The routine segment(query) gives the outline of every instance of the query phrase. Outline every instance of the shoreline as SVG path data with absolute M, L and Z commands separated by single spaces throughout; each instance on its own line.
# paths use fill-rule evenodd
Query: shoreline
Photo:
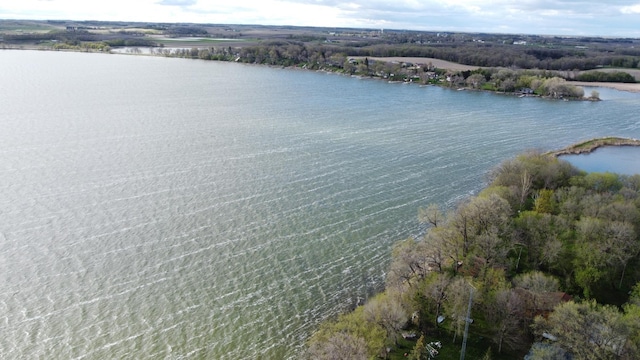
M 613 137 L 602 137 L 588 140 L 578 143 L 570 145 L 562 149 L 548 152 L 546 154 L 556 157 L 563 155 L 569 155 L 588 154 L 599 148 L 609 146 L 640 146 L 640 140 L 631 138 Z
M 472 70 L 486 67 L 471 66 L 434 58 L 400 57 L 368 57 L 372 60 L 391 62 L 403 60 L 422 64 L 431 63 L 435 66 L 442 69 L 456 71 L 461 71 Z M 106 52 L 87 49 L 80 50 L 72 49 L 54 49 L 31 44 L 29 45 L 23 45 L 16 47 L 11 46 L 0 48 L 0 50 L 21 50 L 44 51 L 57 51 L 80 52 L 109 54 L 120 55 L 129 55 L 164 56 L 151 53 L 128 53 L 115 51 L 111 50 Z M 636 93 L 640 93 L 640 83 L 591 82 L 575 81 L 566 80 L 568 84 L 579 87 L 602 87 L 622 91 Z M 326 72 L 336 73 L 337 72 L 325 69 Z M 465 90 L 475 90 L 468 88 L 464 87 Z M 297 66 L 291 66 L 291 68 L 297 68 Z M 589 100 L 586 96 L 583 100 Z M 582 99 L 573 99 L 577 101 Z M 501 93 L 496 91 L 495 93 Z
M 471 66 L 434 58 L 412 57 L 368 57 L 370 60 L 392 62 L 409 62 L 419 64 L 426 64 L 430 63 L 439 68 L 456 71 L 462 71 L 475 70 L 479 68 L 489 68 L 482 66 Z M 636 92 L 640 93 L 640 83 L 626 83 L 604 82 L 595 82 L 575 81 L 567 80 L 567 83 L 577 86 L 586 87 L 601 87 L 630 92 Z M 522 69 L 525 70 L 535 70 L 533 69 Z M 361 56 L 355 58 L 365 58 Z

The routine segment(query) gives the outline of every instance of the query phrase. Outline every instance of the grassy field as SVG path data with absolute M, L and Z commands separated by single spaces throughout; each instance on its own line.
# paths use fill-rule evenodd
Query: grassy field
M 0 21 L 0 33 L 12 34 L 31 33 L 44 33 L 49 31 L 54 30 L 62 29 L 64 27 L 54 25 L 39 21 L 11 20 Z

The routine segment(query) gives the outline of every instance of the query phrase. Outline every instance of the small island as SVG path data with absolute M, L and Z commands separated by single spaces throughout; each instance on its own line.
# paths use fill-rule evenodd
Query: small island
M 560 150 L 554 151 L 547 153 L 556 157 L 563 155 L 568 155 L 587 154 L 601 147 L 608 146 L 640 146 L 640 140 L 631 138 L 615 137 L 603 137 L 599 138 L 596 138 L 571 145 Z

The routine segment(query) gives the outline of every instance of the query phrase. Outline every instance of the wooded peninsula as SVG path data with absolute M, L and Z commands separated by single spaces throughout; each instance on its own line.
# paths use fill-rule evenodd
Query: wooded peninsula
M 0 20 L 0 48 L 111 52 L 238 62 L 328 71 L 363 77 L 380 78 L 388 81 L 438 85 L 459 89 L 471 89 L 492 91 L 523 96 L 542 96 L 561 99 L 598 99 L 597 91 L 585 96 L 584 90 L 575 84 L 589 82 L 628 84 L 635 85 L 640 77 L 640 39 L 441 32 L 394 30 L 242 25 L 147 23 L 83 21 L 48 21 Z
M 395 245 L 384 291 L 353 311 L 323 324 L 309 342 L 309 359 L 345 358 L 356 359 L 386 358 L 437 359 L 459 359 L 462 350 L 474 359 L 634 359 L 640 358 L 640 182 L 640 175 L 628 176 L 609 173 L 585 173 L 552 155 L 532 152 L 520 155 L 499 165 L 491 172 L 489 185 L 478 195 L 465 200 L 445 214 L 436 203 L 420 210 L 418 216 L 429 228 L 424 236 L 401 241 Z

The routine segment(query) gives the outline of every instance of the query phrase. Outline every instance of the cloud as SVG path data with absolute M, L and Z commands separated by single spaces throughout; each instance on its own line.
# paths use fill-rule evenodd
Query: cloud
M 45 19 L 83 19 L 137 21 L 280 25 L 395 29 L 447 31 L 548 34 L 553 35 L 611 35 L 631 37 L 640 37 L 640 0 L 625 1 L 617 0 L 519 0 L 338 0 L 102 0 L 34 0 L 0 1 L 0 13 L 4 18 Z
M 623 14 L 640 14 L 640 3 L 638 4 L 631 5 L 627 6 L 624 6 L 620 8 L 620 12 Z
M 191 6 L 196 4 L 198 0 L 161 0 L 156 3 L 160 5 L 173 6 Z

